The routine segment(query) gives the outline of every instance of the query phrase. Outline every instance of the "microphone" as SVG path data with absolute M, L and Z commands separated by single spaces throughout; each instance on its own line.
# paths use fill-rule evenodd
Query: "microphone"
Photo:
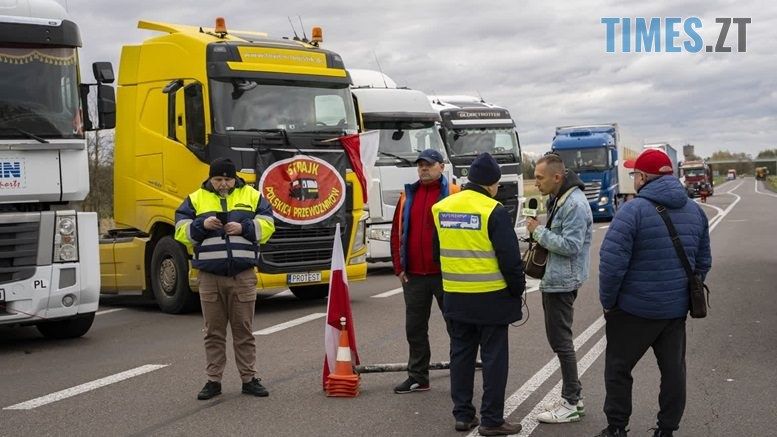
M 528 217 L 536 218 L 538 211 L 538 206 L 539 208 L 538 202 L 536 198 L 530 198 L 527 207 L 524 207 L 521 212 L 521 216 Z

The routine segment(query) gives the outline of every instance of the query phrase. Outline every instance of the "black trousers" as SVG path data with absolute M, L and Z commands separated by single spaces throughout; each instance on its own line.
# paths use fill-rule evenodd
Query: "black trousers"
M 685 361 L 686 345 L 685 318 L 662 320 L 647 319 L 635 316 L 616 308 L 606 314 L 606 335 L 607 341 L 605 365 L 605 376 L 606 396 L 603 410 L 607 417 L 609 425 L 624 428 L 628 425 L 632 409 L 632 371 L 649 347 L 653 349 L 661 374 L 657 428 L 664 430 L 677 430 L 684 411 L 686 400 L 686 370 Z
M 504 422 L 504 400 L 509 364 L 508 337 L 508 325 L 477 325 L 450 320 L 451 348 L 451 363 L 450 367 L 451 395 L 454 404 L 453 415 L 457 421 L 470 422 L 477 412 L 472 403 L 476 357 L 479 349 L 482 361 L 483 393 L 481 404 L 481 425 L 490 427 L 499 426 Z
M 408 275 L 409 281 L 403 284 L 403 291 L 405 303 L 405 320 L 406 336 L 409 348 L 408 375 L 420 384 L 429 384 L 429 366 L 431 354 L 428 332 L 428 324 L 431 312 L 432 300 L 436 299 L 438 307 L 443 310 L 443 292 L 441 275 Z

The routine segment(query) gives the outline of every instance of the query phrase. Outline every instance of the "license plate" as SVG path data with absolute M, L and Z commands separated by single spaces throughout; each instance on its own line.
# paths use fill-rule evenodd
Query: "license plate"
M 5 291 L 4 289 L 0 289 L 0 302 L 4 302 L 5 300 Z
M 287 275 L 287 284 L 295 284 L 315 282 L 321 282 L 321 272 L 305 272 L 303 273 L 291 273 Z

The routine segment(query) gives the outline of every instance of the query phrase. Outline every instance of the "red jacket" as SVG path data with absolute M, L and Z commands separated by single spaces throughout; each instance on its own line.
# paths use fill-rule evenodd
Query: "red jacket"
M 393 219 L 390 244 L 393 264 L 396 276 L 403 271 L 413 274 L 440 274 L 440 266 L 432 257 L 432 243 L 435 230 L 431 209 L 432 205 L 451 194 L 460 191 L 459 186 L 448 183 L 444 175 L 437 181 L 428 185 L 423 185 L 419 181 L 405 186 L 405 191 L 401 194 Z

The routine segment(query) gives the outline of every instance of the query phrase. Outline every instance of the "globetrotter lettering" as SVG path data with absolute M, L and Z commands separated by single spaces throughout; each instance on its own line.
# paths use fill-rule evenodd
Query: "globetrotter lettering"
M 344 203 L 345 197 L 345 183 L 342 177 L 332 165 L 322 159 L 306 155 L 297 155 L 291 158 L 281 160 L 270 165 L 262 174 L 259 185 L 262 194 L 272 207 L 274 216 L 282 221 L 293 224 L 312 224 L 325 220 L 340 209 Z

